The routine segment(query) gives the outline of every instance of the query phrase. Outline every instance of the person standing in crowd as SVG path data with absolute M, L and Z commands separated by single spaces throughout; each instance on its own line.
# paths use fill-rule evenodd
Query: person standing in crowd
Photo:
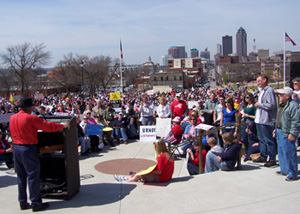
M 255 120 L 256 125 L 257 129 L 257 134 L 259 139 L 260 145 L 260 156 L 252 162 L 262 163 L 266 164 L 263 166 L 270 167 L 276 165 L 276 143 L 274 139 L 272 134 L 274 129 L 274 125 L 276 120 L 277 108 L 275 93 L 272 87 L 268 86 L 268 77 L 265 75 L 261 75 L 257 77 L 257 86 L 261 89 L 259 95 L 258 100 L 255 104 L 256 109 Z M 269 157 L 269 161 L 267 161 L 268 155 Z
M 100 98 L 97 102 L 97 104 L 93 109 L 92 107 L 92 111 L 96 114 L 94 115 L 99 114 L 103 116 L 104 112 L 104 110 L 102 108 L 101 102 Z
M 50 205 L 47 203 L 42 203 L 42 199 L 40 193 L 40 182 L 39 178 L 40 170 L 40 165 L 38 155 L 38 150 L 37 145 L 38 141 L 37 136 L 37 131 L 42 130 L 48 132 L 55 132 L 64 128 L 68 128 L 70 127 L 68 123 L 64 123 L 60 124 L 46 121 L 31 114 L 34 105 L 32 98 L 21 98 L 19 107 L 20 109 L 19 113 L 13 115 L 10 119 L 10 130 L 13 141 L 14 147 L 14 158 L 17 175 L 19 195 L 18 197 L 20 205 L 20 209 L 23 210 L 31 208 L 35 212 L 45 209 Z M 27 194 L 26 190 L 27 182 L 29 188 L 31 204 L 31 207 L 28 202 L 27 201 Z
M 292 82 L 293 82 L 294 93 L 293 94 L 293 100 L 297 102 L 299 105 L 300 103 L 300 77 L 295 77 L 297 78 L 294 78 Z
M 219 127 L 220 127 L 221 116 L 222 112 L 223 109 L 226 108 L 225 102 L 225 98 L 224 95 L 219 95 L 218 98 L 219 103 L 215 106 L 213 117 L 213 122 L 214 126 Z M 222 138 L 220 134 L 220 131 L 218 131 L 218 143 L 222 148 L 223 146 L 223 142 Z
M 277 115 L 276 124 L 276 133 L 278 148 L 278 155 L 280 170 L 275 173 L 287 176 L 285 181 L 293 181 L 298 179 L 298 171 L 297 150 L 295 144 L 296 139 L 300 131 L 300 114 L 299 105 L 292 99 L 293 91 L 290 87 L 285 87 L 276 91 L 279 95 L 280 103 Z M 275 135 L 275 129 L 274 132 Z
M 170 117 L 171 112 L 170 110 L 170 106 L 167 104 L 166 99 L 165 97 L 161 97 L 160 100 L 160 104 L 157 109 L 157 114 L 159 118 L 166 118 Z
M 113 110 L 112 105 L 113 104 L 109 103 L 108 102 L 107 107 L 104 111 L 104 120 L 107 126 L 112 127 L 113 127 L 113 123 L 116 118 L 116 113 L 114 109 Z
M 247 125 L 243 125 L 242 127 L 241 134 L 243 143 L 245 147 L 245 152 L 247 153 L 249 146 L 248 133 L 246 132 L 247 126 L 253 123 L 254 127 L 253 130 L 254 134 L 256 134 L 256 130 L 254 121 L 255 117 L 256 107 L 254 106 L 255 102 L 255 100 L 253 94 L 249 92 L 244 97 L 243 103 L 244 107 L 242 112 L 242 116 L 243 120 L 242 121 L 243 123 L 247 123 Z
M 212 125 L 213 123 L 213 116 L 214 110 L 217 104 L 217 101 L 216 101 L 214 93 L 211 92 L 210 96 L 210 100 L 208 100 L 205 102 L 204 109 L 204 113 L 205 123 L 209 125 Z
M 220 126 L 222 126 L 228 123 L 235 123 L 236 119 L 236 115 L 238 114 L 238 111 L 233 107 L 234 105 L 233 99 L 229 97 L 227 97 L 225 101 L 226 108 L 223 109 L 221 115 Z M 234 136 L 235 138 L 237 135 L 237 127 L 236 127 L 233 125 L 225 127 L 221 131 L 220 129 L 220 133 L 221 137 L 223 133 L 231 132 Z
M 181 99 L 182 94 L 181 93 L 177 93 L 176 96 L 175 100 L 172 102 L 171 107 L 171 117 L 174 118 L 178 116 L 179 116 L 182 120 L 186 112 L 187 115 L 188 107 L 185 101 Z
M 153 120 L 154 106 L 149 102 L 148 101 L 147 97 L 145 97 L 144 96 L 143 101 L 139 110 L 140 113 L 142 118 L 142 124 L 145 125 L 151 125 L 153 124 Z
M 85 130 L 80 126 L 80 122 L 81 122 L 79 117 L 76 117 L 77 127 L 77 132 L 78 140 L 80 144 L 81 148 L 81 155 L 86 155 L 87 157 L 90 145 L 90 138 L 87 136 L 85 134 L 86 128 Z M 82 119 L 87 121 L 88 117 L 86 116 L 85 115 Z M 85 126 L 84 126 L 85 128 L 87 127 Z

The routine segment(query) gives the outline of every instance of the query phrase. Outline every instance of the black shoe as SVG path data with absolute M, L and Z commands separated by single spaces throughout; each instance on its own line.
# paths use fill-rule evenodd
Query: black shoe
M 259 157 L 255 159 L 254 158 L 253 162 L 258 163 L 264 163 L 267 161 L 261 157 Z
M 43 203 L 39 204 L 36 205 L 34 203 L 32 206 L 32 211 L 35 212 L 43 210 L 49 207 L 49 203 Z
M 276 161 L 269 161 L 265 164 L 264 165 L 265 167 L 269 167 L 274 166 L 276 165 Z
M 83 156 L 89 156 L 87 152 L 84 152 L 80 154 Z
M 294 178 L 288 177 L 284 180 L 289 181 L 294 181 L 298 180 L 298 177 Z
M 276 174 L 286 176 L 289 174 L 283 173 L 280 171 L 276 171 Z
M 30 209 L 31 207 L 29 203 L 25 203 L 27 204 L 20 204 L 20 209 L 23 210 Z

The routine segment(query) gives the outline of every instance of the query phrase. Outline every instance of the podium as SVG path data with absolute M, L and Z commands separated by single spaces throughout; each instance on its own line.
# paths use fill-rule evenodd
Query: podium
M 40 162 L 40 179 L 41 193 L 42 197 L 59 198 L 67 200 L 71 199 L 75 195 L 79 192 L 80 184 L 79 162 L 78 155 L 77 130 L 76 117 L 68 116 L 57 116 L 59 117 L 47 116 L 46 121 L 58 123 L 69 122 L 70 126 L 70 129 L 51 133 L 47 132 L 39 131 L 38 136 L 39 158 Z

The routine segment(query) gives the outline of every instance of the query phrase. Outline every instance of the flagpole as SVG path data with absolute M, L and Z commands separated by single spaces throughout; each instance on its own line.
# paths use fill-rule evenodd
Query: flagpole
M 120 41 L 120 49 L 121 53 L 120 62 L 120 80 L 121 94 L 123 94 L 123 84 L 122 69 L 122 57 L 123 59 L 122 47 L 121 38 Z
M 286 32 L 284 30 L 284 88 L 286 85 L 286 41 L 285 40 L 286 36 Z

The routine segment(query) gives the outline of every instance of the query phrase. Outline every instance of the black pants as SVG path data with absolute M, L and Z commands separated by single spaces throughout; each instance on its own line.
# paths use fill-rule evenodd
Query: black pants
M 98 149 L 99 141 L 99 137 L 95 135 L 91 135 L 89 136 L 91 141 L 90 142 L 90 146 L 92 151 L 97 150 Z

